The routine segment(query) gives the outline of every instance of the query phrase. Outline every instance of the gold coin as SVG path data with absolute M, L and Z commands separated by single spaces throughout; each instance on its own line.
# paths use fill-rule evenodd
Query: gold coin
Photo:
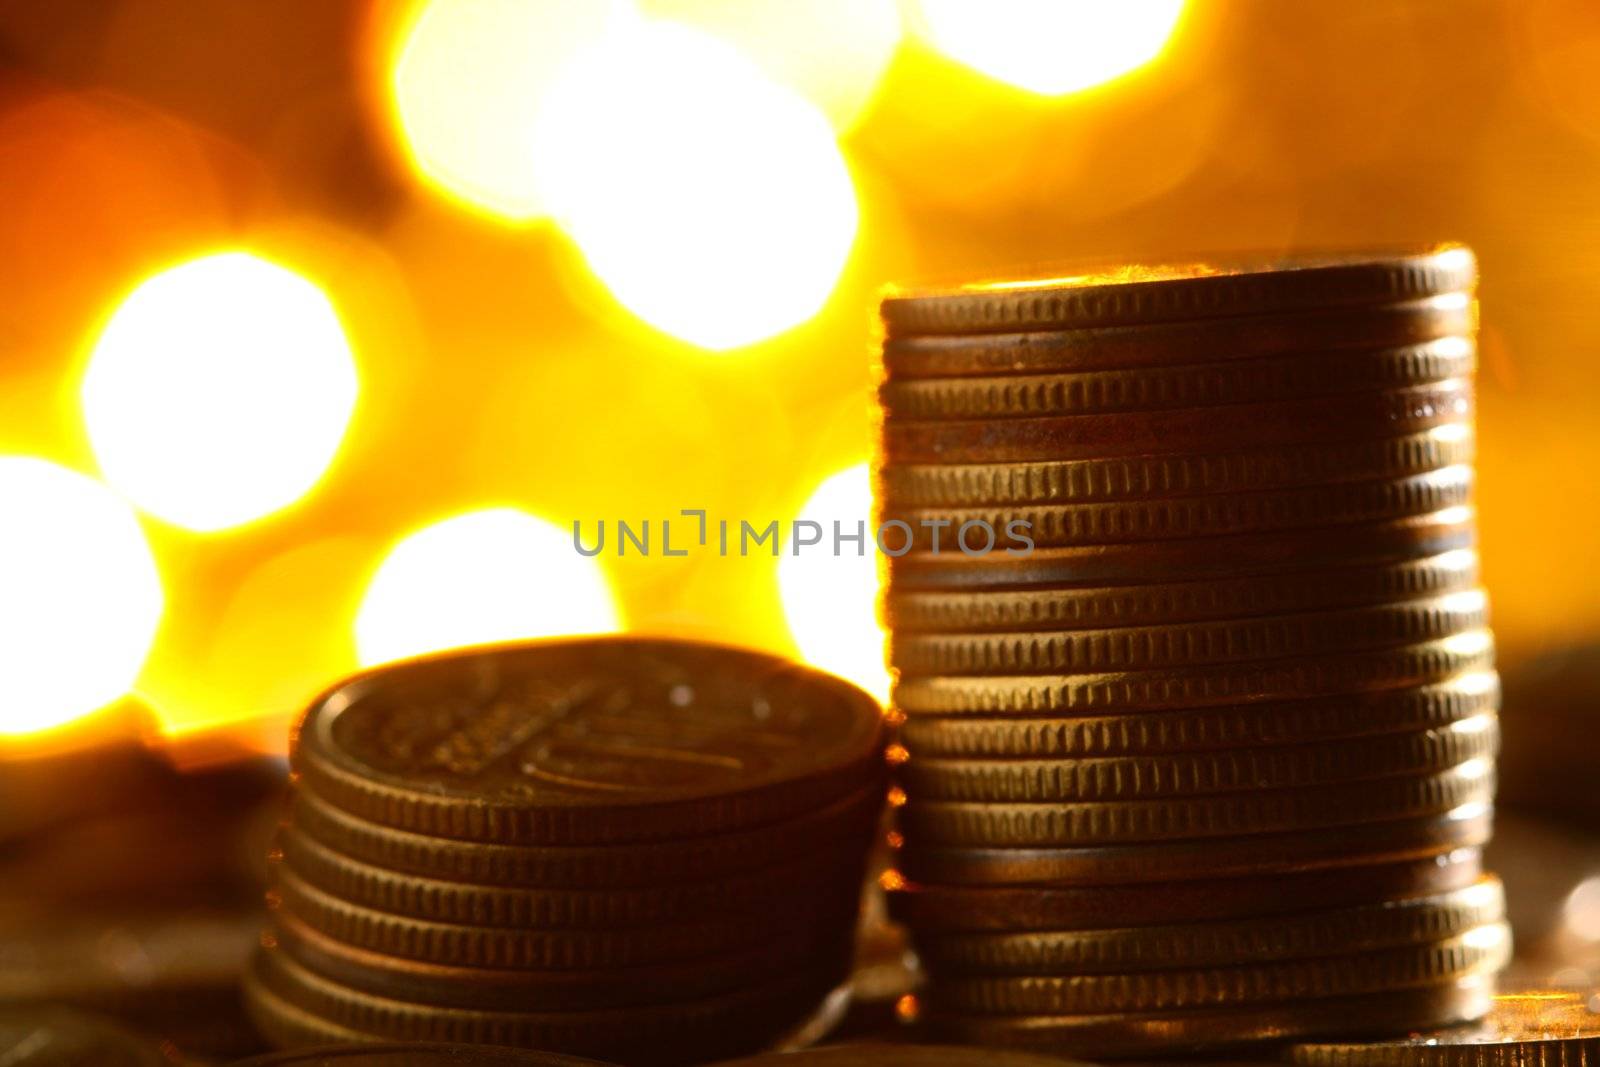
M 1355 866 L 1441 855 L 1463 847 L 1481 846 L 1491 834 L 1492 808 L 1485 802 L 1472 802 L 1444 815 L 1303 830 L 1299 832 L 1054 848 L 963 847 L 905 846 L 895 855 L 894 866 L 916 883 L 959 885 L 1025 885 L 1098 886 L 1254 875 Z
M 1294 788 L 1262 789 L 1250 792 L 1119 801 L 966 802 L 912 799 L 897 810 L 898 825 L 910 848 L 927 844 L 1025 848 L 1230 836 L 1406 819 L 1449 812 L 1463 805 L 1491 800 L 1493 793 L 1493 760 L 1480 757 L 1434 774 Z
M 1440 771 L 1471 760 L 1492 759 L 1498 749 L 1499 731 L 1495 716 L 1490 713 L 1431 731 L 1380 735 L 1347 741 L 1303 743 L 1290 746 L 1195 753 L 1043 760 L 946 760 L 926 758 L 913 749 L 910 760 L 897 769 L 898 782 L 916 800 L 1043 802 L 1127 799 L 1301 787 Z
M 1478 1019 L 1489 1009 L 1493 981 L 1484 974 L 1430 986 L 1354 996 L 1227 1009 L 1097 1015 L 979 1016 L 927 1012 L 927 1028 L 935 1035 L 976 1044 L 1011 1046 L 1089 1057 L 1166 1057 L 1251 1044 L 1330 1035 L 1371 1036 L 1450 1026 Z
M 896 877 L 887 898 L 891 916 L 913 929 L 919 939 L 945 944 L 964 935 L 1032 935 L 1040 931 L 1094 931 L 1110 928 L 1261 920 L 1301 912 L 1388 904 L 1413 897 L 1437 896 L 1468 888 L 1483 874 L 1481 852 L 1473 846 L 1412 859 L 1242 877 L 1192 879 L 1104 886 L 1046 885 L 953 885 L 919 884 Z
M 1460 550 L 1424 559 L 1377 567 L 1353 567 L 1252 577 L 1115 586 L 945 592 L 914 590 L 891 592 L 882 600 L 884 621 L 895 633 L 1054 630 L 1081 630 L 1287 614 L 1418 599 L 1470 590 L 1478 581 L 1478 556 L 1472 550 Z
M 927 1001 L 937 1009 L 963 1013 L 1015 1015 L 1052 1014 L 1085 1015 L 1105 1012 L 1182 1010 L 1338 997 L 1432 985 L 1458 978 L 1497 972 L 1510 958 L 1510 929 L 1505 923 L 1493 923 L 1435 943 L 1313 959 L 1291 959 L 1267 963 L 1188 970 L 1163 970 L 1126 973 L 1010 977 L 935 977 L 927 989 Z
M 1078 327 L 1151 322 L 1181 322 L 1327 308 L 1393 303 L 1470 289 L 1476 280 L 1476 259 L 1466 247 L 1455 245 L 1391 255 L 1322 257 L 1270 262 L 1193 263 L 1178 265 L 1123 266 L 1056 279 L 984 284 L 947 291 L 891 296 L 881 303 L 888 335 L 970 333 L 1009 329 Z
M 1476 330 L 1476 309 L 1471 295 L 1460 291 L 1412 300 L 1330 309 L 1124 326 L 1041 329 L 1000 333 L 928 334 L 886 338 L 881 349 L 884 370 L 891 379 L 904 379 L 1056 372 L 1176 365 L 1279 356 L 1289 353 L 1403 346 L 1451 336 L 1468 336 Z
M 851 930 L 841 930 L 828 939 L 782 932 L 772 939 L 729 954 L 655 966 L 614 969 L 543 971 L 445 965 L 396 958 L 345 944 L 321 933 L 281 913 L 266 936 L 267 942 L 312 973 L 363 992 L 419 1004 L 525 1012 L 532 1005 L 543 1011 L 574 1011 L 674 1003 L 727 994 L 760 983 L 772 975 L 804 968 L 830 966 L 842 973 L 848 966 Z
M 342 855 L 291 827 L 281 832 L 271 861 L 286 867 L 305 882 L 334 896 L 375 910 L 440 922 L 485 926 L 537 928 L 614 928 L 677 923 L 719 915 L 749 913 L 841 881 L 860 880 L 865 845 L 841 842 L 829 850 L 804 853 L 757 871 L 693 882 L 664 882 L 655 886 L 613 889 L 540 889 L 497 885 L 481 886 L 394 871 Z
M 746 831 L 675 841 L 616 846 L 513 846 L 449 840 L 391 829 L 351 816 L 327 803 L 302 783 L 292 799 L 291 818 L 296 829 L 329 849 L 370 864 L 402 872 L 485 886 L 591 890 L 603 888 L 652 887 L 671 882 L 693 882 L 768 869 L 795 855 L 813 853 L 836 843 L 859 848 L 864 856 L 877 827 L 885 799 L 885 788 L 871 787 L 808 815 Z
M 1207 923 L 1083 930 L 953 934 L 915 930 L 916 949 L 921 962 L 935 977 L 985 974 L 1058 976 L 1072 974 L 1102 975 L 1229 966 L 1273 960 L 1308 960 L 1443 941 L 1465 935 L 1469 930 L 1504 921 L 1504 893 L 1499 881 L 1491 877 L 1452 892 L 1339 909 Z
M 937 1046 L 895 1043 L 855 1042 L 848 1044 L 769 1053 L 733 1061 L 721 1061 L 712 1067 L 973 1067 L 974 1049 L 963 1046 Z M 1075 1067 L 1058 1057 L 1046 1057 L 1020 1052 L 989 1048 L 982 1051 L 983 1067 Z
M 317 700 L 296 729 L 290 762 L 301 779 L 333 805 L 375 823 L 420 834 L 501 844 L 600 845 L 699 836 L 760 826 L 814 810 L 882 779 L 882 712 L 871 697 L 839 679 L 764 653 L 694 642 L 632 637 L 602 637 L 544 641 L 452 652 L 381 667 L 343 683 Z
M 382 1035 L 368 1034 L 324 1020 L 291 1004 L 263 985 L 250 967 L 243 976 L 243 998 L 249 1018 L 269 1044 L 282 1048 L 340 1044 L 371 1044 L 383 1041 Z
M 889 596 L 921 589 L 962 591 L 1035 586 L 1131 584 L 1146 582 L 1185 582 L 1234 577 L 1257 577 L 1308 570 L 1399 563 L 1475 547 L 1475 513 L 1469 505 L 1407 519 L 1329 527 L 1135 543 L 1039 548 L 1012 554 L 1002 549 L 974 558 L 958 552 L 909 552 L 886 559 Z
M 910 715 L 897 727 L 902 745 L 919 758 L 1050 757 L 1086 758 L 1121 754 L 1180 753 L 1257 746 L 1276 746 L 1435 729 L 1494 712 L 1499 707 L 1499 683 L 1493 670 L 1465 674 L 1434 684 L 1287 702 L 1065 718 Z
M 1429 642 L 1384 649 L 1289 659 L 1202 665 L 1179 669 L 1055 675 L 973 676 L 930 676 L 901 679 L 894 688 L 895 704 L 909 713 L 1015 713 L 1019 714 L 1181 708 L 1308 697 L 1437 682 L 1465 672 L 1490 669 L 1493 662 L 1493 639 L 1487 630 L 1476 630 Z
M 889 381 L 879 387 L 879 398 L 889 419 L 977 419 L 1098 411 L 1210 406 L 1409 386 L 1471 375 L 1475 369 L 1475 346 L 1464 337 L 1445 337 L 1411 346 L 1350 351 L 1296 353 L 1285 357 L 1152 368 L 1126 368 L 1046 375 L 1016 375 Z
M 1486 1016 L 1476 1027 L 1420 1034 L 1400 1039 L 1348 1044 L 1305 1044 L 1292 1049 L 1293 1062 L 1311 1067 L 1529 1067 L 1533 1065 L 1577 1067 L 1600 1060 L 1600 1016 L 1591 1007 L 1590 993 L 1549 990 L 1497 994 Z
M 1471 502 L 1474 478 L 1471 466 L 1460 465 L 1400 479 L 1226 494 L 1060 505 L 1007 505 L 991 508 L 889 510 L 882 513 L 882 522 L 905 524 L 894 529 L 919 551 L 958 553 L 979 557 L 999 550 L 1086 544 L 1100 544 L 1222 536 L 1232 534 L 1392 520 L 1431 513 Z
M 876 470 L 878 497 L 888 508 L 963 507 L 1028 503 L 1072 503 L 1114 499 L 1181 496 L 1218 492 L 1236 492 L 1397 478 L 1472 462 L 1476 449 L 1471 427 L 1453 424 L 1405 436 L 1253 451 L 1140 456 L 995 464 L 892 465 Z
M 476 1010 L 417 1004 L 361 992 L 318 976 L 275 950 L 256 955 L 250 981 L 311 1015 L 348 1030 L 398 1040 L 452 1042 L 546 1049 L 582 1055 L 612 1057 L 632 1063 L 663 1060 L 696 1061 L 753 1051 L 782 1035 L 786 1029 L 813 1013 L 826 994 L 845 977 L 831 970 L 801 971 L 719 998 L 619 1009 L 543 1013 Z
M 1159 453 L 1220 452 L 1279 446 L 1295 446 L 1411 434 L 1451 424 L 1470 425 L 1474 413 L 1472 382 L 1454 379 L 1426 385 L 1302 400 L 1238 404 L 1219 409 L 1194 408 L 1011 418 L 998 420 L 888 421 L 882 427 L 883 460 L 888 464 L 987 463 L 1099 458 Z
M 243 977 L 244 1005 L 252 1023 L 269 1044 L 282 1048 L 304 1050 L 260 1056 L 236 1063 L 233 1067 L 605 1067 L 599 1061 L 544 1052 L 415 1042 L 390 1043 L 380 1035 L 364 1033 L 326 1021 L 287 1002 L 262 985 L 251 970 Z
M 1434 598 L 1328 611 L 1238 619 L 1106 628 L 974 634 L 963 633 L 893 634 L 889 643 L 889 660 L 903 678 L 924 675 L 1083 673 L 1147 669 L 1320 654 L 1437 640 L 1487 625 L 1487 599 L 1479 589 Z
M 487 927 L 429 921 L 381 912 L 343 901 L 309 885 L 293 873 L 280 869 L 274 889 L 268 892 L 269 910 L 292 916 L 322 934 L 355 947 L 390 956 L 450 966 L 540 970 L 619 969 L 693 960 L 746 949 L 775 937 L 770 914 L 722 916 L 688 923 L 620 929 L 556 929 Z M 785 917 L 789 930 L 840 931 L 851 929 L 860 894 L 858 881 L 793 902 Z

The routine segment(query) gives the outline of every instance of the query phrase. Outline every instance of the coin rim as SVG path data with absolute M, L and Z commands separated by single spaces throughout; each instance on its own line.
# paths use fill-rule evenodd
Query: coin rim
M 1171 274 L 1146 280 L 1066 283 L 1069 279 L 1008 283 L 1001 289 L 990 286 L 893 294 L 882 300 L 880 312 L 887 336 L 994 332 L 1002 329 L 1051 328 L 1192 321 L 1390 303 L 1471 290 L 1477 280 L 1476 258 L 1466 245 L 1448 244 L 1421 250 L 1297 257 L 1270 263 L 1244 263 L 1236 256 L 1221 258 L 1225 266 L 1212 273 Z M 1213 267 L 1203 261 L 1184 265 L 1192 269 Z M 1074 280 L 1096 276 L 1080 273 Z
M 884 737 L 881 709 L 871 696 L 844 680 L 764 652 L 704 642 L 627 635 L 514 643 L 446 652 L 376 668 L 343 681 L 314 700 L 291 738 L 291 768 L 335 805 L 379 824 L 428 835 L 497 843 L 601 845 L 711 834 L 776 822 L 820 806 L 873 782 L 880 772 Z M 403 686 L 409 674 L 419 670 L 465 669 L 478 662 L 552 655 L 568 659 L 599 650 L 719 658 L 739 664 L 769 685 L 781 680 L 816 700 L 844 706 L 856 728 L 851 737 L 835 736 L 832 763 L 736 786 L 662 792 L 654 802 L 636 797 L 621 803 L 600 793 L 551 794 L 534 801 L 504 801 L 463 790 L 446 794 L 442 785 L 409 781 L 365 765 L 332 740 L 336 718 L 359 706 L 361 692 Z

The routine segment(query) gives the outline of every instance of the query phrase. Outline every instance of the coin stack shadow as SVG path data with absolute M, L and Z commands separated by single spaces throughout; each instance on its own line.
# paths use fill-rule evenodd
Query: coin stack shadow
M 520 1046 L 640 1064 L 692 1062 L 760 1050 L 842 998 L 866 864 L 887 789 L 882 713 L 871 697 L 836 679 L 763 654 L 689 642 L 601 638 L 495 647 L 394 665 L 350 680 L 312 704 L 292 743 L 295 796 L 272 857 L 271 922 L 247 978 L 247 1001 L 261 1031 L 278 1045 L 386 1039 Z
M 1108 1057 L 1195 1051 L 1296 1036 L 1402 1032 L 1481 1016 L 1509 946 L 1499 882 L 1481 870 L 1479 849 L 1490 833 L 1498 696 L 1471 513 L 1475 260 L 1464 248 L 1392 256 L 1333 258 L 1280 266 L 1130 270 L 1103 276 L 892 297 L 884 302 L 883 444 L 877 474 L 897 736 L 892 911 L 908 925 L 927 979 L 917 1005 L 926 1027 L 943 1037 Z

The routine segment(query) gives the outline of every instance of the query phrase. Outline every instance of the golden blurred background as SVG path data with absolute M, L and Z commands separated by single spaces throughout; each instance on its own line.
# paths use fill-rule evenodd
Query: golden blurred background
M 884 692 L 870 558 L 784 553 L 662 555 L 660 522 L 684 545 L 698 521 L 855 520 L 867 517 L 876 301 L 885 285 L 1032 275 L 1059 263 L 1464 240 L 1481 256 L 1480 509 L 1486 573 L 1506 662 L 1588 638 L 1600 625 L 1600 562 L 1589 549 L 1600 500 L 1590 478 L 1600 458 L 1600 300 L 1600 7 L 1578 0 L 1397 0 L 1357 5 L 1241 0 L 418 0 L 279 0 L 275 3 L 67 0 L 0 5 L 0 731 L 21 746 L 107 706 L 141 708 L 142 725 L 192 755 L 282 749 L 286 721 L 316 690 L 362 664 L 466 642 L 617 628 L 719 639 L 797 654 Z M 617 555 L 617 520 L 655 525 L 652 552 Z M 591 559 L 573 550 L 572 523 L 609 526 L 606 550 Z

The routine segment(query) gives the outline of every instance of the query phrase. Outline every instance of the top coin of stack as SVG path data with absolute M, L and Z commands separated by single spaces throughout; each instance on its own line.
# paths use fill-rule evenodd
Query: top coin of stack
M 930 981 L 920 1004 L 927 1022 L 945 1036 L 1100 1056 L 1161 1054 L 1285 1037 L 1407 1030 L 1480 1016 L 1508 944 L 1498 883 L 1481 872 L 1478 850 L 1489 833 L 1498 695 L 1472 516 L 1474 258 L 1461 247 L 1266 266 L 1163 268 L 891 298 L 884 303 L 883 443 L 878 480 L 900 763 L 894 909 L 909 925 Z
M 869 696 L 838 680 L 760 653 L 668 640 L 602 638 L 506 646 L 402 663 L 359 676 L 317 700 L 300 724 L 291 750 L 296 794 L 275 855 L 271 925 L 248 979 L 250 1006 L 263 1031 L 279 1045 L 381 1039 L 505 1045 L 641 1063 L 689 1062 L 762 1049 L 817 1012 L 846 978 L 862 879 L 884 794 L 882 714 Z

